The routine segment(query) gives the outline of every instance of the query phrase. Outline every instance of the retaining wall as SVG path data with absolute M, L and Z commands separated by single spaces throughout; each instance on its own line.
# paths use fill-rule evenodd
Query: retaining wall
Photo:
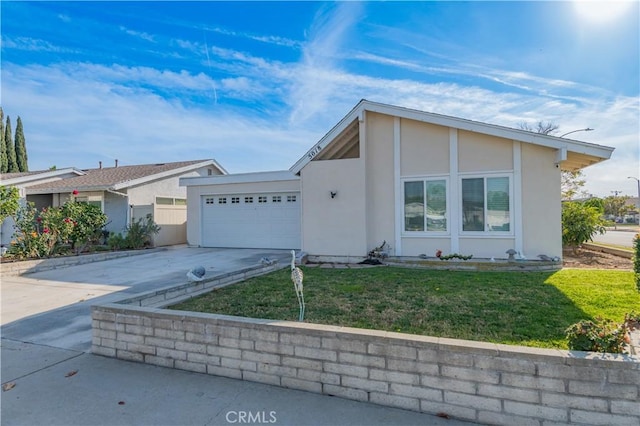
M 13 276 L 39 272 L 43 271 L 96 262 L 113 259 L 133 256 L 166 250 L 166 248 L 156 248 L 154 249 L 121 251 L 111 252 L 103 252 L 91 254 L 83 254 L 75 256 L 68 256 L 33 260 L 19 261 L 9 261 L 3 260 L 0 264 L 0 271 L 3 276 Z
M 257 382 L 434 414 L 442 413 L 452 417 L 485 424 L 526 425 L 586 424 L 611 425 L 640 425 L 640 357 L 633 356 L 541 349 L 293 322 L 264 320 L 170 310 L 142 306 L 156 296 L 153 304 L 159 306 L 190 295 L 188 287 L 184 293 L 160 302 L 157 293 L 93 308 L 93 353 L 101 355 L 161 366 Z

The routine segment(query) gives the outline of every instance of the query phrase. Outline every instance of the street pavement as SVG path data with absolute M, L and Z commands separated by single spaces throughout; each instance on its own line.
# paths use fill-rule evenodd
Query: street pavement
M 633 240 L 635 235 L 640 232 L 639 228 L 635 227 L 636 228 L 629 228 L 622 230 L 618 230 L 608 229 L 605 234 L 600 235 L 598 234 L 593 236 L 593 243 L 600 243 L 616 245 L 631 248 L 633 247 Z
M 2 276 L 1 355 L 1 379 L 3 387 L 0 402 L 1 425 L 212 425 L 251 424 L 307 425 L 464 425 L 469 423 L 403 410 L 255 383 L 147 365 L 98 356 L 89 353 L 91 341 L 90 305 L 115 301 L 137 293 L 185 282 L 187 271 L 196 266 L 204 266 L 208 274 L 215 275 L 257 264 L 263 256 L 288 263 L 290 252 L 279 250 L 215 249 L 188 248 L 180 245 L 163 251 L 16 277 Z

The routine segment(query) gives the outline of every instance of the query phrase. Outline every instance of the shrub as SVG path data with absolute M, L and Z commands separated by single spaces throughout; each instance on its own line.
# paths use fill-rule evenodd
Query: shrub
M 27 203 L 27 205 L 20 208 L 16 215 L 16 229 L 15 238 L 9 250 L 9 254 L 22 258 L 38 258 L 51 256 L 60 245 L 66 242 L 74 227 L 73 221 L 64 215 L 60 209 L 56 208 L 46 208 L 39 212 L 35 207 L 33 203 Z
M 78 253 L 84 251 L 89 244 L 97 243 L 102 235 L 102 229 L 108 220 L 106 216 L 99 207 L 85 202 L 77 202 L 73 198 L 64 204 L 61 209 L 64 215 L 72 220 L 74 225 L 73 229 L 67 240 L 71 243 L 72 248 Z
M 125 237 L 127 247 L 133 249 L 137 249 L 145 247 L 152 246 L 153 242 L 153 235 L 158 234 L 161 228 L 153 221 L 151 215 L 147 215 L 145 218 L 141 218 L 131 223 L 127 229 L 126 238 Z
M 628 332 L 626 324 L 618 324 L 611 320 L 597 317 L 594 321 L 588 320 L 584 320 L 570 326 L 566 331 L 566 335 L 569 349 L 574 350 L 597 352 L 618 353 L 623 353 L 626 348 L 625 344 L 628 337 Z
M 601 218 L 600 210 L 594 206 L 590 206 L 577 202 L 564 202 L 562 210 L 562 241 L 564 246 L 572 247 L 574 251 L 580 246 L 586 242 L 591 240 L 596 233 L 605 234 L 605 223 Z
M 640 293 L 640 234 L 636 234 L 634 238 L 634 274 L 636 286 L 637 289 Z
M 110 234 L 107 240 L 107 244 L 111 250 L 119 250 L 126 249 L 127 247 L 127 242 L 125 238 L 119 233 L 113 233 L 111 234 Z
M 0 223 L 5 219 L 10 216 L 14 216 L 17 212 L 19 208 L 19 190 L 15 187 L 9 187 L 0 185 Z

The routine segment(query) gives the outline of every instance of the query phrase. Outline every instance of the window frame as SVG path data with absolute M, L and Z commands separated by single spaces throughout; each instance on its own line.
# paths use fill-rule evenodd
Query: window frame
M 430 175 L 428 176 L 414 176 L 401 178 L 402 202 L 402 227 L 401 236 L 406 237 L 439 237 L 451 235 L 451 213 L 450 190 L 450 180 L 448 175 Z M 427 183 L 437 181 L 444 181 L 445 187 L 445 195 L 446 211 L 445 209 L 446 230 L 442 231 L 438 231 L 428 230 L 427 215 Z M 424 230 L 418 231 L 406 230 L 406 220 L 405 184 L 409 182 L 422 182 L 423 187 L 424 211 Z
M 478 236 L 487 237 L 491 236 L 500 237 L 512 237 L 515 235 L 514 196 L 514 177 L 513 173 L 507 173 L 502 172 L 498 173 L 478 173 L 460 174 L 458 183 L 459 199 L 459 236 Z M 487 199 L 488 195 L 487 186 L 487 180 L 494 178 L 508 178 L 508 191 L 509 201 L 508 205 L 509 211 L 509 231 L 492 230 L 488 229 L 488 220 Z M 463 195 L 462 182 L 467 179 L 483 179 L 483 220 L 484 230 L 480 231 L 464 231 L 464 224 Z

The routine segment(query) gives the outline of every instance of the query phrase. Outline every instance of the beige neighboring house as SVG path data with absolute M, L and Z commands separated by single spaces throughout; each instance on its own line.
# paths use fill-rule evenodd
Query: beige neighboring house
M 138 165 L 118 166 L 117 160 L 114 167 L 104 167 L 82 170 L 72 169 L 75 173 L 56 180 L 43 181 L 24 187 L 24 193 L 27 202 L 33 202 L 38 209 L 50 206 L 60 206 L 72 196 L 73 191 L 79 191 L 75 199 L 99 206 L 109 219 L 105 229 L 111 232 L 122 233 L 131 222 L 150 214 L 161 228 L 160 232 L 154 239 L 155 245 L 159 246 L 186 243 L 186 189 L 179 186 L 179 178 L 226 174 L 227 172 L 213 159 L 188 161 Z
M 469 254 L 477 258 L 505 258 L 507 250 L 514 249 L 530 259 L 540 254 L 562 257 L 560 170 L 577 170 L 610 158 L 614 148 L 363 100 L 287 171 L 180 179 L 187 188 L 188 212 L 188 243 L 195 246 L 220 247 L 292 248 L 306 251 L 312 259 L 361 258 L 386 240 L 391 256 L 434 256 L 435 252 Z

